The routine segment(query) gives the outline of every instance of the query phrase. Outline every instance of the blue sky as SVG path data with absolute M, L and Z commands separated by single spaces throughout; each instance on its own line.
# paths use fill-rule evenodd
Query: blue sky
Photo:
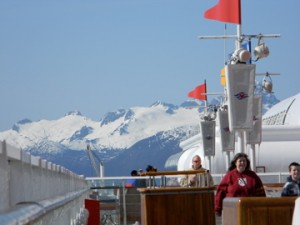
M 219 80 L 219 73 L 224 64 L 224 52 L 228 53 L 234 49 L 234 40 L 228 40 L 224 49 L 224 40 L 198 40 L 197 36 L 216 35 L 224 35 L 224 23 L 203 18 L 203 13 L 219 1 L 216 0 L 73 0 L 1 0 L 0 5 L 0 94 L 1 106 L 0 131 L 10 129 L 15 122 L 27 118 L 34 121 L 44 119 L 58 119 L 73 110 L 78 110 L 84 115 L 98 121 L 105 113 L 122 108 L 126 109 L 135 106 L 148 106 L 157 101 L 161 101 L 174 104 L 179 104 L 188 99 L 186 94 L 206 79 L 208 92 L 224 92 Z M 257 62 L 257 73 L 273 72 L 280 73 L 280 76 L 273 76 L 274 92 L 280 100 L 298 93 L 300 84 L 299 63 L 300 46 L 299 42 L 300 0 L 242 0 L 242 34 L 281 34 L 281 38 L 264 39 L 270 50 L 270 56 Z M 226 34 L 236 34 L 236 26 L 228 23 Z M 261 81 L 263 76 L 256 79 Z M 254 45 L 258 42 L 253 40 Z

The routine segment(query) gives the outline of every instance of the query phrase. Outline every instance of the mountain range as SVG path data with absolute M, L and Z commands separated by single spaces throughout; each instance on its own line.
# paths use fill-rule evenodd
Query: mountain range
M 185 102 L 178 106 L 161 102 L 156 102 L 148 107 L 133 107 L 129 109 L 120 109 L 114 112 L 109 112 L 102 118 L 98 121 L 91 120 L 83 115 L 78 111 L 73 111 L 56 120 L 45 120 L 33 121 L 26 119 L 19 121 L 6 131 L 0 132 L 0 140 L 4 140 L 9 144 L 17 147 L 28 153 L 42 158 L 64 167 L 76 173 L 86 176 L 96 176 L 95 168 L 93 167 L 87 151 L 89 145 L 98 167 L 101 160 L 104 165 L 104 176 L 129 176 L 132 169 L 144 169 L 149 165 L 154 165 L 160 170 L 164 170 L 165 161 L 172 155 L 178 153 L 183 150 L 179 146 L 180 141 L 185 138 L 198 132 L 199 115 L 203 108 L 204 103 L 192 100 Z M 263 93 L 263 113 L 279 101 L 273 94 L 267 93 Z M 211 100 L 210 105 L 215 106 L 219 105 L 223 98 L 219 97 Z

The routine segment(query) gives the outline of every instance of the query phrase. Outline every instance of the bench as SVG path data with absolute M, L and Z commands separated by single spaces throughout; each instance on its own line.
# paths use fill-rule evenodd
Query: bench
M 291 225 L 292 223 L 293 213 L 295 205 L 295 201 L 297 197 L 280 197 L 276 198 L 268 197 L 241 197 L 239 198 L 225 198 L 223 201 L 223 210 L 222 215 L 223 225 Z

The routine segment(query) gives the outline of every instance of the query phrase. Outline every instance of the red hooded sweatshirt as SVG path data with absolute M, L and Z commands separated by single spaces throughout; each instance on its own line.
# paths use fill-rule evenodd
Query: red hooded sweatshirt
M 264 197 L 266 196 L 262 182 L 256 173 L 250 170 L 246 170 L 240 174 L 236 168 L 226 173 L 226 174 L 221 181 L 218 187 L 215 198 L 215 212 L 221 213 L 222 209 L 222 202 L 225 197 L 249 197 L 254 196 L 258 197 L 259 196 Z

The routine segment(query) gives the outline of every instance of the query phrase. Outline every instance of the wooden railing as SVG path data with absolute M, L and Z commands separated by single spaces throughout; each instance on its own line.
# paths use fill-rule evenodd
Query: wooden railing
M 200 181 L 201 179 L 205 180 L 206 178 L 206 182 L 203 182 L 203 183 L 209 184 L 208 171 L 203 169 L 198 169 L 200 170 L 195 170 L 177 171 L 171 171 L 153 172 L 146 172 L 141 174 L 141 176 L 148 176 L 149 180 L 149 182 L 148 183 L 150 188 L 154 188 L 155 186 L 155 177 L 159 176 L 161 177 L 160 186 L 163 187 L 167 186 L 166 183 L 166 177 L 169 176 L 188 175 L 194 174 L 201 175 L 203 176 L 199 176 L 198 180 Z M 197 184 L 196 182 L 196 186 L 204 186 L 200 184 L 202 183 L 202 182 L 198 182 Z

